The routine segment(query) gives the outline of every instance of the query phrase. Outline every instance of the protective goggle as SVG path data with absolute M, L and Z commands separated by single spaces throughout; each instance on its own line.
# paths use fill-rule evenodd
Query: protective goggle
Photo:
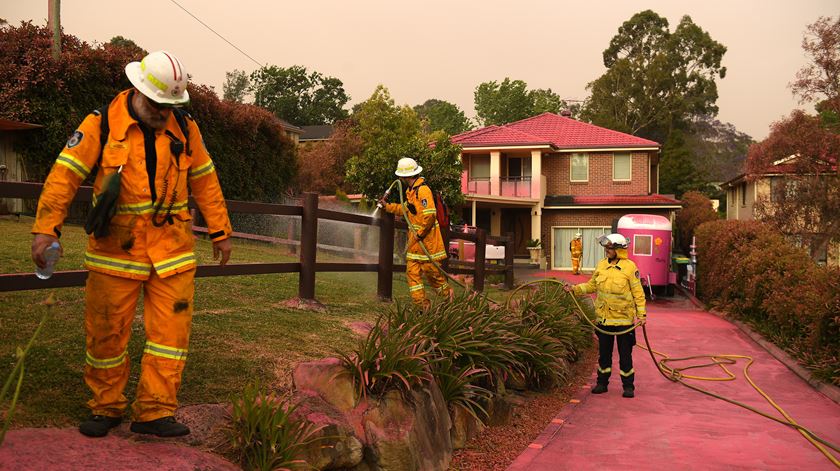
M 169 110 L 175 108 L 179 108 L 184 106 L 184 104 L 177 104 L 159 103 L 149 98 L 144 95 L 144 97 L 148 104 L 154 109 L 158 111 Z
M 596 240 L 602 247 L 610 249 L 621 248 L 626 248 L 626 245 L 615 244 L 609 239 L 607 235 L 600 235 Z

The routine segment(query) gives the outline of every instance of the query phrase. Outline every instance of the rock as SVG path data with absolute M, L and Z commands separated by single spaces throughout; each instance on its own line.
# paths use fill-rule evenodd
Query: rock
M 355 389 L 353 379 L 347 370 L 341 365 L 341 361 L 337 358 L 327 358 L 322 360 L 300 363 L 295 367 L 293 374 L 293 382 L 295 389 L 302 391 L 312 391 L 338 410 L 345 413 L 356 406 Z
M 320 429 L 314 436 L 319 439 L 307 445 L 305 450 L 301 457 L 310 465 L 316 469 L 326 470 L 351 468 L 361 463 L 363 456 L 363 445 L 354 432 L 353 428 L 347 420 L 345 416 L 341 414 L 319 396 L 309 391 L 295 393 L 297 408 L 294 414 L 296 418 L 304 419 Z
M 494 395 L 484 406 L 488 416 L 486 423 L 487 426 L 493 426 L 506 425 L 511 422 L 513 415 L 513 404 L 504 393 L 498 395 Z
M 389 392 L 365 413 L 363 420 L 366 441 L 368 446 L 365 451 L 365 461 L 374 469 L 389 471 L 443 470 L 448 468 L 452 455 L 452 446 L 450 434 L 451 424 L 446 404 L 436 383 L 431 382 L 428 386 L 412 391 L 407 401 L 396 391 Z
M 454 406 L 450 411 L 450 415 L 452 426 L 450 432 L 452 444 L 455 450 L 464 448 L 469 440 L 476 436 L 480 431 L 484 429 L 484 425 L 480 420 L 475 417 L 462 406 Z

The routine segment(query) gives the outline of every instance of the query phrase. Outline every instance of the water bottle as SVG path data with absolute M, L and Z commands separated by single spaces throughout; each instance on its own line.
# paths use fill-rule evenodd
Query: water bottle
M 41 279 L 49 279 L 53 273 L 55 265 L 60 256 L 60 244 L 56 241 L 51 244 L 44 252 L 44 256 L 46 263 L 44 268 L 36 267 L 36 276 Z

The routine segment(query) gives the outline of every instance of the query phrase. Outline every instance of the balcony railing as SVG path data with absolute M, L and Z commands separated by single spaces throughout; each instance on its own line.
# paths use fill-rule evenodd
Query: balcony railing
M 531 176 L 520 176 L 518 177 L 500 177 L 501 191 L 501 196 L 524 197 L 531 197 Z
M 489 195 L 491 194 L 490 187 L 490 177 L 485 178 L 467 178 L 463 180 L 462 191 L 466 194 Z

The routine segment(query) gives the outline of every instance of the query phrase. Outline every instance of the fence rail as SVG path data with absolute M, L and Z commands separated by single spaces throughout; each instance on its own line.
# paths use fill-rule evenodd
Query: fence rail
M 301 205 L 292 205 L 226 200 L 227 207 L 230 212 L 251 214 L 265 214 L 301 217 L 301 236 L 298 262 L 231 264 L 221 267 L 217 265 L 201 265 L 197 267 L 196 277 L 204 277 L 290 273 L 299 273 L 299 297 L 303 299 L 315 299 L 315 277 L 317 272 L 377 272 L 377 294 L 381 299 L 388 300 L 392 298 L 393 272 L 405 270 L 405 265 L 394 264 L 394 238 L 397 228 L 407 229 L 404 221 L 395 221 L 394 216 L 383 212 L 377 217 L 342 212 L 319 208 L 317 193 L 305 193 Z M 370 226 L 378 226 L 380 238 L 377 263 L 329 263 L 317 262 L 318 241 L 317 232 L 319 220 L 338 221 Z M 459 239 L 474 242 L 476 247 L 475 261 L 471 268 L 460 265 L 451 267 L 448 272 L 458 274 L 469 274 L 474 276 L 473 290 L 483 291 L 486 273 L 504 273 L 506 289 L 511 289 L 513 285 L 513 236 L 488 238 L 484 230 L 478 228 L 474 234 L 454 232 L 450 233 L 450 239 Z M 40 280 L 31 273 L 14 273 L 0 274 L 0 292 L 67 287 L 84 286 L 87 275 L 87 270 L 57 271 L 49 280 Z M 0 182 L 0 198 L 37 199 L 44 184 L 19 182 Z M 485 249 L 487 242 L 505 246 L 505 259 L 503 266 L 485 266 Z M 92 200 L 92 187 L 85 186 L 78 189 L 74 202 L 88 202 Z M 192 209 L 197 209 L 195 202 L 191 197 L 188 205 Z M 196 228 L 196 232 L 202 232 L 202 228 Z M 260 236 L 251 239 L 264 239 Z

